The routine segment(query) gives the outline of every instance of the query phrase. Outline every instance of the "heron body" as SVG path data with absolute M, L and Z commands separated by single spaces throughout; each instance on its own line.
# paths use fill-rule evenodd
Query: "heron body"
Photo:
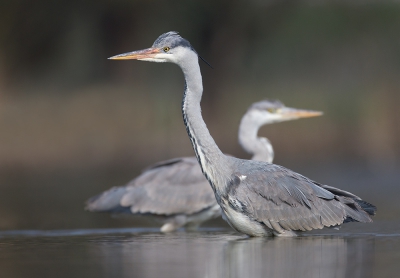
M 86 203 L 86 209 L 92 212 L 106 212 L 116 214 L 140 215 L 149 217 L 162 224 L 161 232 L 171 232 L 181 227 L 185 227 L 188 230 L 194 230 L 202 223 L 206 221 L 217 217 L 221 215 L 220 208 L 216 201 L 212 190 L 203 175 L 195 157 L 181 157 L 157 163 L 147 168 L 137 177 L 130 182 L 125 186 L 114 187 L 100 194 L 89 199 Z
M 210 134 L 202 117 L 200 103 L 203 91 L 202 78 L 198 61 L 198 55 L 188 41 L 184 39 L 175 32 L 169 32 L 161 35 L 150 48 L 114 56 L 109 59 L 122 60 L 133 59 L 156 62 L 169 62 L 177 64 L 182 69 L 185 79 L 185 86 L 182 105 L 183 120 L 197 159 L 203 173 L 214 191 L 215 197 L 222 210 L 223 218 L 237 231 L 252 236 L 295 236 L 297 232 L 338 226 L 346 222 L 373 222 L 369 215 L 375 215 L 376 207 L 364 201 L 354 194 L 329 186 L 322 185 L 281 166 L 265 162 L 239 159 L 225 155 L 220 150 Z
M 86 206 L 87 210 L 94 212 L 107 212 L 117 214 L 132 214 L 149 216 L 163 224 L 161 231 L 170 232 L 182 227 L 193 231 L 203 222 L 221 215 L 221 211 L 212 190 L 204 176 L 198 163 L 196 157 L 180 157 L 157 163 L 145 169 L 140 175 L 125 186 L 115 187 L 89 199 Z M 322 112 L 297 109 L 284 106 L 280 101 L 263 100 L 252 104 L 242 118 L 239 128 L 239 143 L 247 152 L 253 155 L 252 159 L 263 161 L 272 162 L 274 154 L 272 146 L 267 138 L 257 136 L 259 128 L 266 124 L 291 120 L 307 117 L 320 116 Z

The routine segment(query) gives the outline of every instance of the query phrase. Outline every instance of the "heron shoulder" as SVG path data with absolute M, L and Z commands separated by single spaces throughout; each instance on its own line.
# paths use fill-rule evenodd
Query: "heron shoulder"
M 156 163 L 144 169 L 142 173 L 137 177 L 128 183 L 127 186 L 148 186 L 151 184 L 162 186 L 171 185 L 179 186 L 180 185 L 184 186 L 190 184 L 202 183 L 205 179 L 202 173 L 197 161 L 195 157 L 180 157 Z
M 197 163 L 197 161 L 195 157 L 181 157 L 177 158 L 174 158 L 158 162 L 151 165 L 143 169 L 142 172 L 147 172 L 145 171 L 151 170 L 156 168 L 172 166 L 170 167 L 180 167 L 177 164 L 183 165 L 182 164 L 192 165 L 196 165 Z

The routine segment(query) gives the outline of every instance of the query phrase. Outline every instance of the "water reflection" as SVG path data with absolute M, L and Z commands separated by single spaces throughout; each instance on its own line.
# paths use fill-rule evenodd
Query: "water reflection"
M 108 240 L 93 246 L 93 254 L 101 252 L 103 260 L 102 266 L 105 274 L 131 277 L 134 273 L 136 277 L 270 277 L 333 277 L 337 278 L 344 277 L 372 277 L 374 264 L 374 238 L 366 236 L 362 238 L 317 236 L 301 237 L 294 239 L 276 239 L 244 238 L 235 234 L 223 233 L 208 233 L 206 234 L 187 234 L 160 236 L 156 234 L 150 235 L 140 235 L 129 238 Z
M 248 275 L 258 277 L 337 277 L 371 277 L 372 273 L 370 270 L 373 262 L 373 242 L 363 239 L 334 238 L 314 237 L 306 237 L 294 239 L 273 239 L 267 240 L 259 238 L 234 241 L 229 242 L 225 247 L 223 254 L 224 262 L 220 277 L 245 277 Z M 355 269 L 359 270 L 357 272 L 353 271 Z

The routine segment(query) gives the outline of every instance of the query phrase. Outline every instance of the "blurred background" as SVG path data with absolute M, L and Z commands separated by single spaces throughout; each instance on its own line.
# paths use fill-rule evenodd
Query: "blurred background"
M 202 103 L 203 115 L 212 135 L 223 151 L 239 157 L 248 158 L 237 142 L 237 131 L 240 119 L 250 104 L 265 98 L 278 99 L 292 107 L 325 111 L 323 117 L 290 122 L 263 127 L 259 134 L 271 139 L 276 155 L 275 162 L 299 172 L 319 182 L 351 191 L 378 206 L 377 220 L 399 219 L 400 209 L 398 202 L 400 171 L 400 93 L 400 5 L 399 1 L 347 0 L 264 0 L 162 1 L 156 0 L 78 1 L 20 0 L 0 2 L 0 229 L 63 229 L 154 225 L 141 219 L 114 219 L 105 214 L 94 214 L 83 211 L 85 199 L 113 186 L 125 184 L 151 163 L 179 156 L 193 156 L 193 152 L 183 124 L 180 107 L 183 88 L 183 76 L 178 66 L 134 61 L 110 61 L 106 58 L 124 52 L 150 47 L 159 34 L 172 30 L 179 31 L 215 69 L 201 62 L 205 90 Z M 221 219 L 209 225 L 225 225 Z

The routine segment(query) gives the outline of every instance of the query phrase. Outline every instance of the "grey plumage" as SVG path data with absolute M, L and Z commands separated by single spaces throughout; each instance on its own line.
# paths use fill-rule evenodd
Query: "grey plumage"
M 194 228 L 202 222 L 220 215 L 220 210 L 215 198 L 214 193 L 203 175 L 195 157 L 181 157 L 157 163 L 143 170 L 142 174 L 133 180 L 125 186 L 115 187 L 89 199 L 86 205 L 86 209 L 93 212 L 107 212 L 117 214 L 122 213 L 155 216 L 157 220 L 167 225 L 163 229 L 163 231 L 171 231 L 188 224 Z M 252 104 L 243 117 L 239 129 L 239 142 L 253 157 L 263 161 L 272 162 L 273 158 L 273 149 L 268 140 L 257 136 L 257 132 L 262 125 L 269 123 L 321 115 L 319 111 L 312 111 L 289 108 L 277 101 L 264 100 Z
M 281 234 L 286 230 L 299 231 L 308 231 L 314 229 L 320 229 L 324 227 L 336 226 L 348 221 L 365 222 L 371 222 L 370 218 L 354 198 L 358 199 L 360 198 L 352 194 L 352 198 L 344 196 L 336 195 L 320 186 L 319 184 L 303 176 L 280 166 L 271 164 L 266 170 L 259 162 L 246 163 L 247 169 L 243 169 L 243 164 L 239 163 L 237 167 L 241 174 L 247 176 L 247 178 L 234 186 L 230 186 L 226 194 L 240 203 L 242 208 L 241 212 L 253 220 L 264 224 L 269 228 L 275 230 Z M 254 186 L 254 184 L 262 184 L 267 182 L 266 186 Z M 338 193 L 335 188 L 330 187 L 332 191 Z M 229 196 L 224 198 L 229 200 Z
M 194 229 L 204 221 L 220 216 L 220 209 L 215 199 L 213 192 L 204 177 L 202 173 L 195 157 L 181 157 L 157 163 L 145 169 L 140 175 L 125 186 L 115 187 L 89 199 L 86 203 L 86 209 L 92 212 L 106 212 L 115 214 L 119 214 L 123 213 L 148 216 L 157 221 L 163 224 L 161 231 L 166 232 L 170 232 L 184 226 L 190 230 Z
M 114 56 L 109 59 L 133 59 L 157 62 L 171 62 L 180 66 L 184 74 L 186 83 L 182 105 L 183 120 L 197 159 L 205 176 L 209 182 L 215 194 L 216 199 L 221 208 L 224 219 L 236 230 L 251 236 L 294 236 L 298 232 L 337 226 L 349 221 L 364 222 L 372 222 L 370 215 L 375 215 L 376 207 L 362 200 L 354 194 L 332 187 L 322 185 L 281 166 L 263 162 L 238 159 L 224 155 L 220 150 L 211 136 L 202 118 L 200 104 L 203 89 L 202 80 L 197 54 L 189 44 L 175 32 L 168 32 L 157 39 L 152 48 Z
M 163 215 L 185 214 L 190 215 L 211 207 L 216 204 L 214 197 L 198 166 L 197 160 L 193 157 L 182 157 L 158 163 L 147 169 L 139 176 L 127 185 L 127 192 L 121 199 L 120 204 L 125 207 L 130 207 L 132 213 L 149 213 Z

